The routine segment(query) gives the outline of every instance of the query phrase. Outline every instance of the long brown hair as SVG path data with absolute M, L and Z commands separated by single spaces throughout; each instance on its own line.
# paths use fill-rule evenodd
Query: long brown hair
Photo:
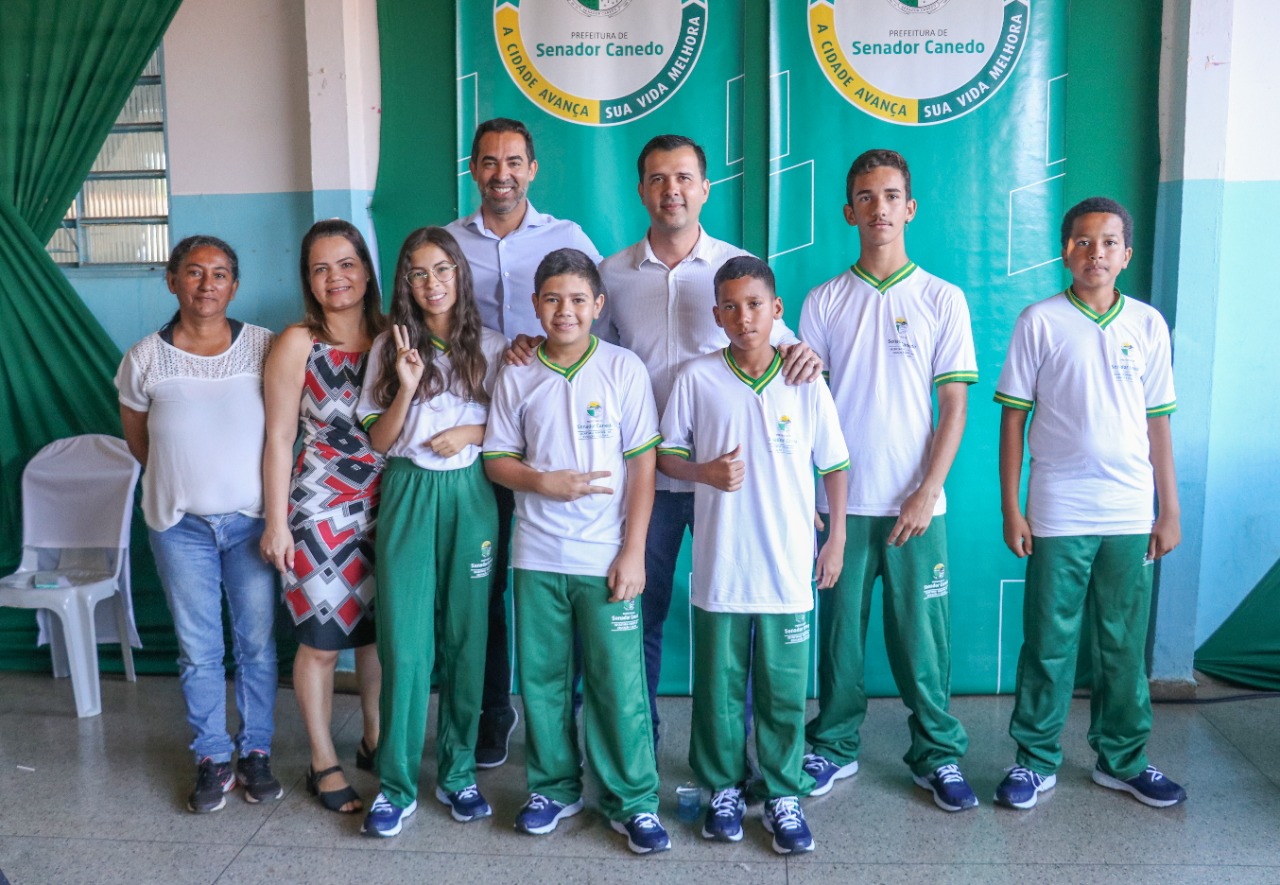
M 456 298 L 451 313 L 448 343 L 453 372 L 452 389 L 454 393 L 484 405 L 489 404 L 489 396 L 482 385 L 489 365 L 480 345 L 482 326 L 474 295 L 471 269 L 454 237 L 442 227 L 431 226 L 418 229 L 409 234 L 401 248 L 396 267 L 389 322 L 407 327 L 409 340 L 417 347 L 425 366 L 414 400 L 427 401 L 446 391 L 446 383 L 423 311 L 414 298 L 406 276 L 412 266 L 412 254 L 424 245 L 431 244 L 442 250 L 457 267 L 454 283 Z M 377 381 L 373 389 L 373 399 L 382 408 L 389 407 L 399 390 L 400 383 L 395 366 L 397 357 L 396 348 L 388 341 L 380 353 Z
M 305 315 L 302 323 L 314 337 L 331 343 L 323 309 L 312 291 L 310 277 L 310 251 L 316 240 L 328 237 L 341 237 L 349 242 L 363 265 L 368 278 L 362 304 L 363 321 L 366 333 L 372 338 L 387 327 L 386 319 L 382 312 L 382 300 L 369 248 L 359 230 L 349 222 L 337 217 L 316 222 L 305 235 L 300 246 L 299 269 Z

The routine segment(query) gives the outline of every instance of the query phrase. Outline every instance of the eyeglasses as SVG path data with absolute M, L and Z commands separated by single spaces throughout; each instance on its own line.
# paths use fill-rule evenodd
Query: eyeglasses
M 412 286 L 421 287 L 428 285 L 431 276 L 443 284 L 455 279 L 457 264 L 448 264 L 442 263 L 431 269 L 410 271 L 404 275 L 405 280 Z

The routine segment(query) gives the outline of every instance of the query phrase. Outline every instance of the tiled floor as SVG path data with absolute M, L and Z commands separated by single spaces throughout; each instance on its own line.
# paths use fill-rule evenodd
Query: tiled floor
M 758 821 L 758 805 L 748 810 L 747 838 L 738 845 L 711 844 L 675 818 L 674 787 L 691 776 L 685 759 L 689 719 L 688 699 L 663 698 L 664 738 L 660 753 L 663 818 L 672 834 L 673 851 L 653 857 L 634 857 L 594 809 L 589 786 L 587 810 L 545 838 L 513 833 L 512 818 L 525 797 L 522 729 L 517 729 L 508 765 L 480 774 L 480 786 L 497 812 L 493 818 L 465 825 L 455 823 L 433 797 L 432 741 L 428 742 L 422 777 L 423 804 L 399 837 L 385 841 L 359 837 L 359 817 L 325 812 L 302 788 L 306 745 L 291 691 L 280 694 L 273 766 L 288 790 L 281 803 L 254 806 L 232 793 L 224 810 L 202 817 L 183 810 L 195 771 L 185 749 L 188 737 L 177 679 L 145 676 L 134 686 L 110 675 L 103 679 L 104 715 L 86 720 L 75 719 L 69 683 L 40 674 L 0 673 L 0 869 L 13 885 L 41 883 L 204 883 L 575 882 L 659 885 L 670 883 L 962 882 L 1280 883 L 1280 701 L 1271 699 L 1203 706 L 1157 706 L 1151 758 L 1189 789 L 1191 800 L 1161 812 L 1091 784 L 1092 757 L 1086 742 L 1088 702 L 1075 702 L 1065 739 L 1067 758 L 1056 788 L 1028 813 L 993 808 L 990 797 L 1013 753 L 1006 729 L 1012 701 L 1006 697 L 957 698 L 953 705 L 970 732 L 971 748 L 963 766 L 984 804 L 975 811 L 950 816 L 936 809 L 927 793 L 914 787 L 899 757 L 906 747 L 905 712 L 896 700 L 874 700 L 865 730 L 860 774 L 804 806 L 819 847 L 812 854 L 786 859 L 774 854 Z M 368 801 L 376 790 L 376 778 L 353 768 L 360 724 L 355 697 L 338 696 L 335 707 L 338 743 L 354 783 Z

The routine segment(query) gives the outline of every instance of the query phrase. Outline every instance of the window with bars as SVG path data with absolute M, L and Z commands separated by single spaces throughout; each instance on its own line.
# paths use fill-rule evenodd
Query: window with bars
M 58 264 L 70 267 L 110 265 L 162 265 L 167 259 L 169 247 L 168 224 L 169 206 L 161 54 L 158 49 L 140 76 L 81 189 L 46 248 Z

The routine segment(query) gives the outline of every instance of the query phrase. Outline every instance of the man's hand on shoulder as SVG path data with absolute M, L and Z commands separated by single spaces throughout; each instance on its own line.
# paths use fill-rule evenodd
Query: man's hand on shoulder
M 528 365 L 533 361 L 537 347 L 546 339 L 542 336 L 529 336 L 522 334 L 518 334 L 504 355 L 504 362 L 508 365 Z
M 803 383 L 810 383 L 821 377 L 824 367 L 822 361 L 806 343 L 796 342 L 788 345 L 780 345 L 778 349 L 783 357 L 782 373 L 788 386 Z

